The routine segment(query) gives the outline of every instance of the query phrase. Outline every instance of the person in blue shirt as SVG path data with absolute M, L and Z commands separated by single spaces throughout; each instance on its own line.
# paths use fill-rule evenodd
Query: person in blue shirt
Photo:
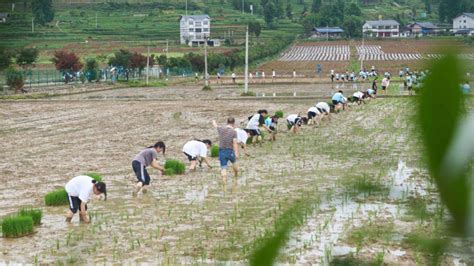
M 347 107 L 347 99 L 344 97 L 343 92 L 344 91 L 340 90 L 334 94 L 332 98 L 332 103 L 334 104 L 336 112 L 341 109 L 345 110 Z
M 265 119 L 265 125 L 271 130 L 270 135 L 269 141 L 275 141 L 276 139 L 277 127 L 278 121 L 278 117 L 275 115 L 271 116 L 270 116 Z

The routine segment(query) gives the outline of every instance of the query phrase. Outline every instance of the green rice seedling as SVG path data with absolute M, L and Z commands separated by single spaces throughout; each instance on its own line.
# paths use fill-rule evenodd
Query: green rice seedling
M 281 110 L 279 110 L 275 112 L 275 116 L 277 116 L 279 118 L 283 118 L 284 114 L 285 113 Z
M 167 169 L 172 169 L 174 170 L 174 174 L 183 174 L 185 171 L 185 164 L 178 160 L 172 159 L 168 159 L 170 160 L 166 160 L 164 168 Z M 166 170 L 165 173 L 166 175 Z
M 417 232 L 415 233 L 411 233 L 407 235 L 403 242 L 403 243 L 408 245 L 418 252 L 419 252 L 425 255 L 426 262 L 424 263 L 434 265 L 438 265 L 442 255 L 446 249 L 448 247 L 449 243 L 448 239 L 444 238 L 435 237 L 435 238 L 428 238 L 426 232 Z
M 5 218 L 2 222 L 2 235 L 5 237 L 20 237 L 26 235 L 27 235 L 33 232 L 33 218 L 30 216 L 23 216 L 15 215 Z
M 172 168 L 169 168 L 165 169 L 164 175 L 171 176 L 176 175 L 176 173 L 174 169 Z
M 41 224 L 42 214 L 42 210 L 40 209 L 33 209 L 23 208 L 25 209 L 21 209 L 18 213 L 19 216 L 29 216 L 32 218 L 34 225 L 39 225 Z
M 62 188 L 48 193 L 46 194 L 44 199 L 47 206 L 55 206 L 66 205 L 68 204 L 67 193 L 64 188 Z
M 90 172 L 83 174 L 92 178 L 96 181 L 98 182 L 102 182 L 103 180 L 102 175 L 96 172 Z
M 211 157 L 218 157 L 219 149 L 218 145 L 214 144 L 213 146 L 212 144 L 211 151 Z

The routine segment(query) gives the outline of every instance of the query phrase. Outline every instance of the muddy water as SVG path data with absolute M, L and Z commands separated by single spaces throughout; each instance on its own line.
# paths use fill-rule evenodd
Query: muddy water
M 217 135 L 210 122 L 215 119 L 222 124 L 228 116 L 235 116 L 240 124 L 256 109 L 266 108 L 273 112 L 280 109 L 287 113 L 305 113 L 310 104 L 297 102 L 283 103 L 248 101 L 244 102 L 207 100 L 217 98 L 218 90 L 205 94 L 197 89 L 173 91 L 161 88 L 155 88 L 108 91 L 92 94 L 98 97 L 104 94 L 115 100 L 118 96 L 148 95 L 157 99 L 173 96 L 174 101 L 88 100 L 88 94 L 74 96 L 85 101 L 47 101 L 2 103 L 0 110 L 0 139 L 2 143 L 0 162 L 0 216 L 9 214 L 24 206 L 38 206 L 44 210 L 44 220 L 34 236 L 16 239 L 0 239 L 0 262 L 41 263 L 69 262 L 84 263 L 165 263 L 169 264 L 230 262 L 243 263 L 249 252 L 248 248 L 252 241 L 273 227 L 272 223 L 293 201 L 307 195 L 321 196 L 329 202 L 339 189 L 340 179 L 348 172 L 362 175 L 363 169 L 372 168 L 374 173 L 388 173 L 390 169 L 396 169 L 397 159 L 408 150 L 398 149 L 395 143 L 407 141 L 401 132 L 407 129 L 406 122 L 397 117 L 410 103 L 405 100 L 380 99 L 335 116 L 330 123 L 323 123 L 320 128 L 303 128 L 302 134 L 295 136 L 288 134 L 282 120 L 277 142 L 249 148 L 252 157 L 243 157 L 240 162 L 243 171 L 238 178 L 230 178 L 226 185 L 220 182 L 217 159 L 212 159 L 213 170 L 205 168 L 180 176 L 166 177 L 151 170 L 152 186 L 148 193 L 133 197 L 131 193 L 134 181 L 131 171 L 131 160 L 138 151 L 160 139 L 167 143 L 167 158 L 186 159 L 181 151 L 182 145 L 192 138 L 209 138 L 217 142 Z M 106 202 L 95 200 L 90 203 L 92 225 L 79 225 L 77 216 L 71 225 L 64 223 L 65 207 L 45 207 L 42 202 L 43 195 L 50 190 L 61 187 L 73 176 L 88 171 L 102 172 L 108 185 L 109 198 Z M 373 208 L 381 208 L 375 201 Z M 183 99 L 176 99 L 176 95 L 182 95 Z M 320 262 L 316 256 L 312 262 Z

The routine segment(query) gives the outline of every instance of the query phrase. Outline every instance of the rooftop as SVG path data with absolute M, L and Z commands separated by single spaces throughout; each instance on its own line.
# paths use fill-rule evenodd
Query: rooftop
M 366 21 L 366 24 L 369 24 L 371 26 L 392 26 L 396 25 L 396 26 L 400 25 L 397 21 L 393 20 L 376 20 L 374 21 Z
M 188 15 L 182 16 L 181 15 L 180 20 L 183 19 L 188 19 L 190 18 L 194 20 L 197 20 L 210 19 L 209 15 L 205 14 L 201 15 Z
M 342 33 L 345 31 L 339 27 L 322 27 L 318 28 L 316 26 L 313 30 L 318 32 L 321 33 Z

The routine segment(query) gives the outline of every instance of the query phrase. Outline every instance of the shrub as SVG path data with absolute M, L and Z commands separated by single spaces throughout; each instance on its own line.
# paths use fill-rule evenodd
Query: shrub
M 102 182 L 103 178 L 102 178 L 101 174 L 100 174 L 96 172 L 90 172 L 83 174 L 92 178 L 96 181 L 98 182 Z
M 213 146 L 212 144 L 211 151 L 211 157 L 218 157 L 219 153 L 219 146 L 215 144 Z
M 185 171 L 185 164 L 178 160 L 172 159 L 168 160 L 166 160 L 164 168 L 165 168 L 165 173 L 166 175 L 166 170 L 168 170 L 169 173 L 173 173 L 167 169 L 171 169 L 174 171 L 174 175 L 175 174 L 183 174 Z
M 53 191 L 45 195 L 45 204 L 48 206 L 57 206 L 70 204 L 68 202 L 67 196 L 68 198 L 67 193 L 64 188 Z
M 277 116 L 279 118 L 283 118 L 284 116 L 284 112 L 281 110 L 279 110 L 275 112 L 275 116 Z
M 33 232 L 33 220 L 31 216 L 21 216 L 15 215 L 17 216 L 12 216 L 5 218 L 2 222 L 2 233 L 4 237 L 18 237 L 23 236 L 29 234 Z
M 25 209 L 21 209 L 18 213 L 18 216 L 28 216 L 32 218 L 34 226 L 35 225 L 40 225 L 41 223 L 42 215 L 42 211 L 41 209 L 37 209 L 23 208 Z

